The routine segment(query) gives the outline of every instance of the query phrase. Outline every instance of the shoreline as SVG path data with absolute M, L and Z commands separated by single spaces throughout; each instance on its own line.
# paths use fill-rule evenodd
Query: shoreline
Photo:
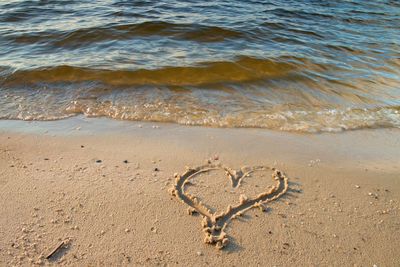
M 67 120 L 43 122 L 0 121 L 0 201 L 3 215 L 0 219 L 0 265 L 60 264 L 71 265 L 188 265 L 222 265 L 277 266 L 299 265 L 396 266 L 400 253 L 400 222 L 399 218 L 400 188 L 400 129 L 361 130 L 338 133 L 304 134 L 272 131 L 263 129 L 242 129 L 210 128 L 160 123 L 115 121 L 107 119 L 75 117 Z M 289 179 L 289 193 L 282 198 L 269 203 L 267 213 L 252 208 L 241 218 L 230 222 L 227 229 L 231 242 L 224 250 L 218 251 L 212 246 L 203 243 L 200 221 L 201 217 L 187 215 L 187 206 L 171 198 L 167 191 L 172 186 L 175 173 L 185 173 L 185 166 L 198 167 L 210 159 L 235 169 L 245 166 L 263 165 L 276 167 L 286 173 Z M 225 207 L 243 191 L 220 187 L 212 188 L 214 180 L 220 186 L 227 182 L 220 176 L 206 175 L 195 182 L 193 190 L 212 203 Z M 68 240 L 68 247 L 52 261 L 47 260 L 43 257 L 63 240 Z M 250 191 L 259 186 L 269 186 L 267 181 L 254 179 L 244 183 L 243 188 Z
M 204 144 L 206 149 L 209 142 L 213 142 L 214 152 L 208 148 L 206 156 L 210 157 L 217 152 L 224 154 L 224 150 L 233 152 L 237 149 L 248 147 L 249 151 L 256 151 L 260 154 L 267 146 L 272 150 L 265 155 L 275 153 L 275 158 L 270 158 L 270 164 L 280 159 L 286 161 L 290 159 L 291 163 L 315 165 L 317 160 L 322 160 L 327 165 L 341 164 L 340 168 L 368 167 L 368 164 L 377 165 L 373 167 L 383 166 L 393 171 L 400 171 L 400 167 L 396 167 L 400 164 L 400 128 L 365 129 L 340 132 L 305 133 L 281 131 L 258 128 L 220 128 L 197 126 L 188 126 L 170 123 L 122 121 L 105 118 L 89 118 L 82 116 L 78 116 L 61 120 L 45 121 L 0 120 L 0 134 L 11 134 L 54 137 L 78 137 L 86 138 L 90 136 L 97 138 L 115 136 L 124 139 L 131 137 L 139 138 L 154 143 L 171 141 L 177 143 L 182 142 L 193 149 L 201 147 L 200 143 Z M 251 153 L 245 157 L 253 159 Z M 200 144 L 195 144 L 190 136 Z M 234 148 L 232 144 L 236 144 L 239 148 Z M 259 146 L 258 141 L 264 142 Z

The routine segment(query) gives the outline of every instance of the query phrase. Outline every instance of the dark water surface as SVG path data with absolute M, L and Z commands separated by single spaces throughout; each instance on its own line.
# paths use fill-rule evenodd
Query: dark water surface
M 168 0 L 128 1 L 105 0 L 101 1 L 0 1 L 0 119 L 45 120 L 60 119 L 81 114 L 88 116 L 103 116 L 124 120 L 157 121 L 223 127 L 260 127 L 280 130 L 313 132 L 368 128 L 400 127 L 400 1 L 314 1 L 310 0 L 290 1 L 172 1 Z

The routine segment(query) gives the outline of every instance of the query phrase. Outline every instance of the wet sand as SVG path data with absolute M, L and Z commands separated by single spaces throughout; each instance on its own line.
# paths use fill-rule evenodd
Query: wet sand
M 0 265 L 58 264 L 79 266 L 88 265 L 173 265 L 284 266 L 302 265 L 307 266 L 398 266 L 400 254 L 400 131 L 395 129 L 354 131 L 337 134 L 296 134 L 256 129 L 220 129 L 159 124 L 110 121 L 105 119 L 74 118 L 69 120 L 49 122 L 0 121 Z M 266 204 L 266 211 L 251 209 L 229 222 L 225 228 L 230 243 L 221 250 L 205 243 L 201 215 L 188 215 L 188 206 L 180 202 L 167 191 L 176 183 L 174 176 L 185 173 L 187 167 L 203 166 L 207 161 L 237 169 L 244 166 L 266 166 L 284 171 L 289 181 L 287 192 L 277 199 Z M 225 211 L 228 205 L 235 205 L 243 201 L 243 194 L 251 198 L 274 184 L 269 171 L 243 180 L 238 190 L 233 188 L 223 172 L 206 174 L 194 178 L 188 189 L 192 195 L 196 194 L 213 211 Z

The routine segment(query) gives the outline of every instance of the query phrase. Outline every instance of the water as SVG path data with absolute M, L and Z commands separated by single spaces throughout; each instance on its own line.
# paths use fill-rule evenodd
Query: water
M 308 132 L 339 131 L 354 129 L 392 127 L 400 128 L 400 1 L 314 1 L 310 0 L 292 1 L 167 1 L 163 0 L 133 1 L 20 1 L 0 1 L 0 119 L 43 120 L 57 120 L 81 114 L 92 117 L 104 116 L 121 120 L 158 121 L 219 127 L 258 127 L 278 130 Z

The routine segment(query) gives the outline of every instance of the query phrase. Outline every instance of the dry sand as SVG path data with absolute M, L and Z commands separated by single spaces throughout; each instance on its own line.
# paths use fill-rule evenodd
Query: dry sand
M 118 122 L 101 119 L 76 118 L 62 121 L 29 123 L 13 121 L 0 121 L 0 266 L 44 264 L 48 265 L 57 264 L 79 266 L 113 265 L 212 266 L 374 266 L 400 266 L 400 130 L 368 130 L 331 134 L 304 135 L 256 129 L 218 129 L 147 123 Z M 230 242 L 223 250 L 217 250 L 213 245 L 205 244 L 201 215 L 188 215 L 188 207 L 167 192 L 175 182 L 174 174 L 186 172 L 185 166 L 197 167 L 208 161 L 238 169 L 243 166 L 269 166 L 282 170 L 289 179 L 289 190 L 282 196 L 266 205 L 267 210 L 252 209 L 229 222 L 225 230 Z M 234 189 L 222 170 L 195 176 L 187 190 L 214 211 L 225 211 L 228 205 L 237 205 L 244 194 L 250 198 L 265 191 L 268 186 L 274 184 L 269 170 L 243 179 L 241 186 Z M 48 259 L 44 259 L 63 242 L 66 243 Z

